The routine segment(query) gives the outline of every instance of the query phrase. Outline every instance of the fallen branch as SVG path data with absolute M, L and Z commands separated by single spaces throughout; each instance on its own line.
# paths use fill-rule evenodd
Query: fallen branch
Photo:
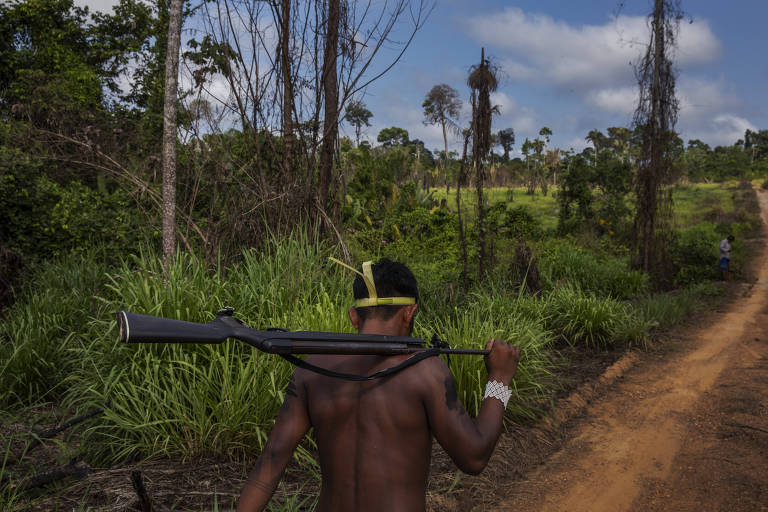
M 42 432 L 38 434 L 34 434 L 35 437 L 26 450 L 28 451 L 41 444 L 43 439 L 48 439 L 90 418 L 103 414 L 103 409 L 93 409 L 93 410 L 74 418 L 59 426 Z
M 90 473 L 90 469 L 85 466 L 78 466 L 70 463 L 66 465 L 57 467 L 31 477 L 23 481 L 12 489 L 19 492 L 43 486 L 72 477 L 79 479 L 86 477 Z
M 137 470 L 131 472 L 131 481 L 138 497 L 139 501 L 139 507 L 142 512 L 153 512 L 153 509 L 151 499 L 143 483 L 141 472 Z

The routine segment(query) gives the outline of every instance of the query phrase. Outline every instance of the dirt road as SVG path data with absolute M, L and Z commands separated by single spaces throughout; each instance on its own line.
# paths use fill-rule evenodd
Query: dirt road
M 764 237 L 756 283 L 744 286 L 743 296 L 712 316 L 708 321 L 684 340 L 677 351 L 665 353 L 662 360 L 640 365 L 628 373 L 607 393 L 591 405 L 562 449 L 524 479 L 509 486 L 506 500 L 491 510 L 501 511 L 718 511 L 739 512 L 768 511 L 768 239 Z M 768 192 L 760 190 L 758 194 L 764 223 L 764 233 L 768 238 Z

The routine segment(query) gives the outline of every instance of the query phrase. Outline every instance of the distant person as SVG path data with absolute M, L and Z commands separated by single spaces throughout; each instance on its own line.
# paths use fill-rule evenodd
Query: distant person
M 731 244 L 735 239 L 734 235 L 729 235 L 727 238 L 722 240 L 719 247 L 720 251 L 719 267 L 721 271 L 722 279 L 729 282 L 730 276 L 730 271 L 729 266 L 730 260 Z
M 511 392 L 507 387 L 516 373 L 520 349 L 493 338 L 485 347 L 492 350 L 485 360 L 489 380 L 477 418 L 470 419 L 458 397 L 455 382 L 447 365 L 439 357 L 430 357 L 382 379 L 357 382 L 328 377 L 297 368 L 286 389 L 285 398 L 269 438 L 243 489 L 237 508 L 238 512 L 262 511 L 269 501 L 297 445 L 312 426 L 317 444 L 322 480 L 317 511 L 422 512 L 426 509 L 426 492 L 433 436 L 461 470 L 473 474 L 480 473 L 486 466 L 501 432 L 505 408 Z M 383 259 L 374 265 L 364 264 L 364 273 L 357 277 L 353 285 L 356 306 L 349 310 L 350 321 L 360 333 L 407 336 L 411 333 L 419 295 L 415 278 L 406 265 Z M 407 355 L 388 356 L 368 355 L 314 355 L 307 358 L 307 362 L 338 372 L 368 375 L 394 366 L 413 356 Z

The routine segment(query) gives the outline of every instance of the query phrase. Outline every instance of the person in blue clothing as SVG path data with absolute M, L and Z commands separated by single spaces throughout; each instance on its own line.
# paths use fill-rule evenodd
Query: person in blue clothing
M 734 235 L 729 235 L 727 238 L 722 240 L 719 247 L 720 253 L 719 266 L 721 271 L 722 279 L 729 282 L 730 276 L 730 271 L 729 266 L 730 260 L 731 244 L 735 239 Z

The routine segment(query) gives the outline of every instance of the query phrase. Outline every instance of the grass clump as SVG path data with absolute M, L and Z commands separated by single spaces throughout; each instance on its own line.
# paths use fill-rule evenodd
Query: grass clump
M 94 309 L 95 298 L 105 281 L 106 267 L 94 253 L 68 255 L 35 269 L 26 286 L 17 296 L 15 304 L 6 312 L 0 322 L 0 404 L 19 403 L 23 405 L 60 398 L 67 391 L 63 384 L 67 375 L 72 371 L 76 362 L 70 351 L 82 343 L 82 339 L 79 335 Z
M 486 295 L 472 295 L 462 307 L 428 319 L 427 323 L 419 322 L 417 333 L 427 337 L 430 328 L 455 348 L 483 348 L 491 338 L 498 338 L 521 347 L 521 359 L 512 385 L 515 397 L 509 404 L 509 413 L 519 419 L 536 417 L 539 411 L 534 404 L 555 386 L 553 374 L 554 364 L 551 356 L 552 336 L 539 319 L 529 316 L 513 297 L 504 296 L 490 297 Z M 459 397 L 470 414 L 476 415 L 479 410 L 486 381 L 484 362 L 481 357 L 465 356 L 455 356 L 450 359 L 450 367 L 455 378 Z M 536 299 L 521 299 L 525 302 Z
M 613 298 L 602 298 L 590 293 L 585 293 L 572 286 L 564 286 L 551 294 L 546 300 L 545 306 L 551 313 L 549 324 L 552 329 L 559 333 L 570 344 L 580 344 L 590 348 L 604 349 L 614 344 L 617 340 L 615 335 L 620 322 L 626 318 L 625 304 Z
M 567 239 L 563 240 L 551 240 L 542 245 L 539 268 L 547 288 L 551 290 L 566 284 L 597 296 L 626 299 L 644 295 L 648 292 L 649 284 L 647 276 L 641 272 L 629 270 L 627 259 L 608 255 L 601 257 Z
M 233 341 L 220 345 L 118 345 L 114 312 L 123 309 L 138 313 L 205 323 L 224 305 L 235 305 L 238 317 L 257 329 L 276 326 L 292 329 L 323 330 L 343 330 L 343 284 L 340 273 L 325 263 L 333 249 L 299 234 L 260 253 L 246 251 L 242 263 L 230 268 L 209 268 L 187 255 L 179 253 L 173 265 L 163 276 L 158 258 L 145 254 L 125 263 L 114 272 L 103 295 L 101 313 L 86 325 L 88 343 L 73 349 L 72 356 L 81 364 L 68 380 L 71 391 L 67 404 L 80 408 L 107 405 L 103 421 L 86 432 L 89 439 L 99 447 L 98 455 L 107 460 L 118 460 L 126 457 L 159 455 L 189 457 L 212 455 L 238 457 L 263 446 L 283 397 L 283 390 L 294 367 L 276 357 L 260 354 L 244 344 Z M 309 460 L 305 450 L 297 456 Z
M 675 292 L 657 294 L 643 299 L 632 306 L 633 313 L 646 322 L 652 323 L 661 328 L 666 328 L 682 322 L 690 313 L 701 309 L 714 297 L 720 294 L 721 290 L 711 282 L 704 282 L 695 284 Z

